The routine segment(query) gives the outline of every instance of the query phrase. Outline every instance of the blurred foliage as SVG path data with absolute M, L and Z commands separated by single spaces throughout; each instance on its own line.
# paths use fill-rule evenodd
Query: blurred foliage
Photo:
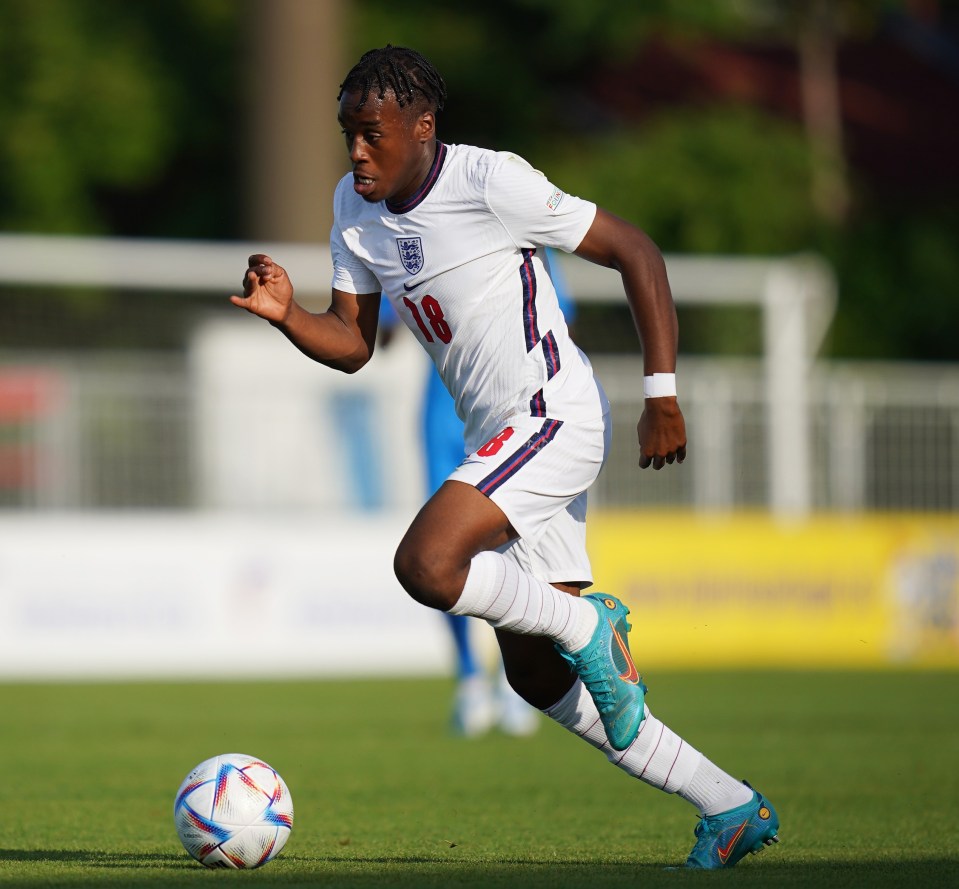
M 922 205 L 892 203 L 863 210 L 850 231 L 834 234 L 833 240 L 820 251 L 836 265 L 840 286 L 840 308 L 830 334 L 830 354 L 853 358 L 896 358 L 916 360 L 959 360 L 959 346 L 955 332 L 959 309 L 959 196 L 947 193 Z
M 875 183 L 853 173 L 853 213 L 840 224 L 825 221 L 810 199 L 811 151 L 801 126 L 753 107 L 717 103 L 671 108 L 637 120 L 598 96 L 596 73 L 620 70 L 652 38 L 694 46 L 697 39 L 789 43 L 809 4 L 795 0 L 648 0 L 630 5 L 614 0 L 488 0 L 480 5 L 424 0 L 398 8 L 386 0 L 342 0 L 350 14 L 347 41 L 353 55 L 389 42 L 414 46 L 434 61 L 448 82 L 450 99 L 440 124 L 441 138 L 518 151 L 568 191 L 583 195 L 646 228 L 664 251 L 776 255 L 816 249 L 834 264 L 839 278 L 841 306 L 828 343 L 831 355 L 959 360 L 951 328 L 959 270 L 959 201 L 948 190 L 889 201 Z M 240 237 L 241 106 L 245 98 L 241 64 L 251 6 L 239 0 L 0 0 L 0 227 L 7 230 L 214 238 Z M 759 346 L 756 320 L 733 310 L 684 313 L 683 348 L 689 351 L 753 351 Z M 635 340 L 616 310 L 588 308 L 577 324 L 586 337 L 594 311 L 592 348 L 634 348 Z M 838 22 L 844 33 L 869 40 L 886 9 L 903 7 L 896 1 L 840 0 Z
M 238 164 L 229 137 L 239 99 L 234 64 L 240 21 L 232 0 L 165 0 L 161 2 L 129 2 L 125 0 L 0 0 L 0 115 L 5 123 L 0 141 L 0 227 L 8 230 L 182 236 L 220 235 L 236 188 L 229 174 Z
M 818 225 L 809 200 L 809 158 L 801 132 L 796 126 L 739 106 L 716 106 L 703 110 L 681 109 L 658 117 L 647 127 L 618 129 L 556 147 L 539 163 L 548 164 L 549 175 L 575 193 L 592 197 L 618 215 L 634 221 L 650 233 L 664 250 L 678 252 L 727 253 L 776 253 L 796 251 L 807 247 Z
M 95 186 L 127 187 L 153 177 L 169 149 L 163 111 L 169 100 L 169 89 L 146 48 L 149 38 L 142 21 L 114 16 L 94 3 L 74 3 L 69 0 L 7 0 L 3 7 L 4 21 L 0 33 L 0 68 L 3 84 L 0 101 L 5 136 L 0 143 L 0 212 L 6 227 L 60 231 L 88 230 L 100 225 L 93 194 Z
M 658 117 L 647 126 L 613 131 L 566 144 L 541 161 L 553 179 L 572 192 L 592 198 L 610 211 L 643 227 L 665 252 L 724 254 L 780 254 L 806 251 L 820 226 L 809 199 L 809 156 L 801 133 L 795 124 L 774 120 L 747 107 L 715 106 L 705 110 L 680 109 Z M 735 306 L 680 308 L 683 351 L 716 354 L 759 354 L 762 346 L 758 309 Z M 603 305 L 584 305 L 576 334 L 588 352 L 604 348 L 618 351 L 635 348 L 635 336 L 626 308 Z
M 441 70 L 449 88 L 449 103 L 441 126 L 459 142 L 509 147 L 522 153 L 545 148 L 562 135 L 609 123 L 609 110 L 600 106 L 591 92 L 587 75 L 599 65 L 627 61 L 650 36 L 666 33 L 683 40 L 705 33 L 732 35 L 744 27 L 741 6 L 724 0 L 649 0 L 632 4 L 614 0 L 489 0 L 481 4 L 453 4 L 443 0 L 419 0 L 397 16 L 395 4 L 382 0 L 358 0 L 352 5 L 354 25 L 351 32 L 354 54 L 389 43 L 417 48 Z

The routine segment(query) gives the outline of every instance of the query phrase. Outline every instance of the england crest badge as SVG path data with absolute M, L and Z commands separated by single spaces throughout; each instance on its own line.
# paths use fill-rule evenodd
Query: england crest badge
M 396 238 L 400 258 L 403 266 L 410 275 L 415 275 L 420 272 L 424 264 L 424 257 L 422 245 L 422 241 L 420 237 Z

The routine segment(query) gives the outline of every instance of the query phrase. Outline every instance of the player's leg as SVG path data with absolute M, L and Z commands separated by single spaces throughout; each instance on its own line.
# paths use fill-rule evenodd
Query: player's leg
M 545 714 L 604 753 L 609 761 L 631 776 L 667 793 L 676 794 L 694 806 L 702 818 L 696 830 L 697 842 L 687 861 L 687 867 L 714 869 L 734 866 L 744 855 L 776 841 L 779 824 L 774 808 L 748 785 L 733 778 L 660 721 L 645 706 L 645 716 L 635 740 L 621 752 L 611 747 L 597 707 L 587 689 L 547 639 L 496 631 L 508 674 L 517 691 L 544 710 Z M 557 690 L 566 688 L 553 705 L 544 704 Z M 577 586 L 561 585 L 576 595 Z
M 723 771 L 656 718 L 644 704 L 644 718 L 633 741 L 622 751 L 613 748 L 592 695 L 570 670 L 566 659 L 534 637 L 523 637 L 498 630 L 497 637 L 516 687 L 553 719 L 606 754 L 609 760 L 627 773 L 665 792 L 675 793 L 696 807 L 703 819 L 697 833 L 698 841 L 688 863 L 691 867 L 732 866 L 744 853 L 773 839 L 779 824 L 773 808 L 747 786 Z M 586 506 L 584 495 L 550 520 L 533 547 L 524 540 L 515 541 L 504 553 L 530 573 L 575 596 L 594 580 L 587 553 L 585 531 Z M 594 600 L 606 598 L 601 594 L 593 594 Z M 549 694 L 559 694 L 548 704 Z
M 522 571 L 573 597 L 579 597 L 582 589 L 593 582 L 585 543 L 586 493 L 571 502 L 566 509 L 556 514 L 541 531 L 537 544 L 533 547 L 525 540 L 519 539 L 499 551 Z M 496 638 L 501 652 L 507 679 L 514 690 L 528 703 L 543 711 L 566 694 L 576 677 L 569 663 L 548 639 L 520 635 L 503 629 L 496 629 Z
M 536 708 L 545 712 L 551 705 L 565 696 L 577 679 L 569 664 L 560 656 L 551 640 L 545 637 L 525 636 L 502 630 L 496 630 L 496 638 L 500 649 L 507 678 L 511 686 L 523 699 Z
M 394 561 L 396 576 L 410 595 L 422 604 L 445 611 L 453 609 L 464 597 L 479 602 L 478 606 L 453 612 L 483 617 L 493 624 L 524 634 L 547 636 L 564 646 L 575 648 L 579 637 L 590 634 L 596 618 L 574 598 L 520 571 L 518 567 L 495 550 L 515 539 L 516 533 L 503 511 L 490 499 L 470 485 L 454 480 L 446 482 L 419 512 L 399 545 Z
M 420 602 L 439 609 L 483 618 L 497 629 L 551 638 L 569 659 L 596 699 L 612 744 L 621 750 L 633 739 L 643 717 L 643 688 L 628 653 L 626 609 L 614 598 L 582 599 L 557 590 L 494 550 L 516 539 L 518 522 L 524 538 L 534 541 L 554 515 L 582 495 L 598 474 L 607 453 L 609 438 L 608 415 L 576 424 L 520 415 L 463 463 L 418 514 L 399 547 L 394 564 L 397 576 L 407 591 Z M 511 447 L 500 447 L 512 438 Z
M 483 618 L 495 628 L 509 630 L 524 636 L 544 636 L 571 655 L 595 648 L 599 654 L 588 659 L 589 673 L 582 674 L 589 688 L 603 696 L 604 720 L 617 747 L 625 747 L 635 734 L 642 717 L 642 687 L 634 684 L 620 690 L 618 665 L 612 660 L 612 647 L 604 635 L 596 646 L 597 627 L 603 633 L 596 610 L 591 604 L 563 592 L 521 570 L 512 560 L 494 550 L 509 543 L 517 535 L 510 521 L 496 503 L 473 486 L 459 481 L 448 480 L 418 513 L 399 546 L 394 561 L 395 574 L 410 595 L 423 604 L 446 611 Z
M 702 818 L 696 829 L 697 841 L 686 862 L 687 867 L 713 869 L 733 866 L 748 853 L 758 851 L 778 839 L 779 819 L 773 807 L 746 783 L 739 781 L 721 769 L 660 721 L 646 708 L 645 718 L 635 739 L 624 751 L 616 751 L 610 745 L 594 702 L 578 678 L 574 678 L 571 688 L 554 704 L 544 709 L 546 714 L 576 735 L 603 752 L 612 763 L 630 775 L 666 793 L 676 794 L 694 806 Z

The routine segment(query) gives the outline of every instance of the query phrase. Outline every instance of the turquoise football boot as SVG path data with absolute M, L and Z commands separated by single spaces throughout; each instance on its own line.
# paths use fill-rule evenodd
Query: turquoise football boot
M 686 862 L 686 868 L 711 869 L 731 868 L 748 853 L 757 853 L 766 846 L 778 842 L 779 819 L 775 809 L 757 792 L 753 790 L 753 800 L 720 814 L 703 818 L 695 829 L 697 841 Z
M 598 624 L 589 643 L 582 649 L 572 654 L 557 646 L 557 650 L 571 665 L 590 693 L 598 709 L 610 746 L 619 751 L 626 749 L 635 739 L 645 715 L 644 700 L 646 689 L 631 657 L 627 637 L 630 627 L 626 620 L 629 610 L 616 598 L 599 592 L 581 597 L 598 611 Z

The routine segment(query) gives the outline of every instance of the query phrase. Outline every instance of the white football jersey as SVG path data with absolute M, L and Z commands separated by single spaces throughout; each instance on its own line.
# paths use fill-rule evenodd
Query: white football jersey
M 434 361 L 464 423 L 467 453 L 473 450 L 501 429 L 506 419 L 518 413 L 563 420 L 596 417 L 603 411 L 588 361 L 571 340 L 546 264 L 545 247 L 572 252 L 582 241 L 595 217 L 596 205 L 565 193 L 514 154 L 439 142 L 431 171 L 418 192 L 399 206 L 390 202 L 368 203 L 354 192 L 352 173 L 344 177 L 336 187 L 331 241 L 334 289 L 355 293 L 383 293 Z

